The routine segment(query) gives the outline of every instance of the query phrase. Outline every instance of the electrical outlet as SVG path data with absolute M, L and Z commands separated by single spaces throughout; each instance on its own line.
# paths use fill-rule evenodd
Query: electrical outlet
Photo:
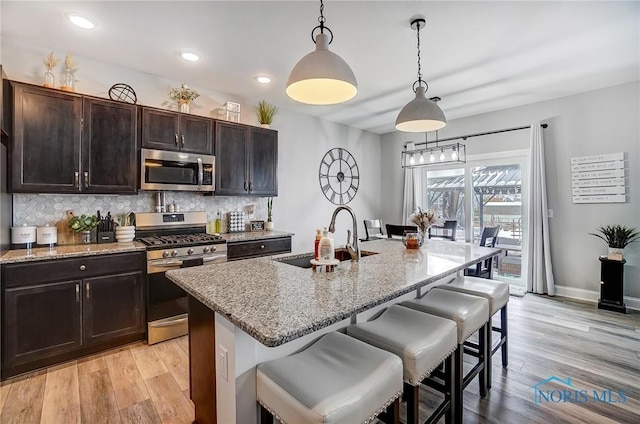
M 218 344 L 217 355 L 218 360 L 217 365 L 218 371 L 222 378 L 228 381 L 228 372 L 229 374 L 228 365 L 228 352 L 225 348 Z

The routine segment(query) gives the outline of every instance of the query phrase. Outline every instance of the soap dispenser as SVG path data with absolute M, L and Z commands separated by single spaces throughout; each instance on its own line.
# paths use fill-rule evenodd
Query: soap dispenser
M 316 229 L 316 233 L 314 245 L 314 259 L 317 260 L 319 259 L 319 243 L 322 237 L 322 230 L 320 229 Z
M 319 261 L 326 263 L 331 262 L 335 257 L 335 252 L 334 243 L 333 239 L 329 235 L 329 233 L 325 228 L 322 232 L 322 237 L 319 242 L 318 253 L 319 251 Z

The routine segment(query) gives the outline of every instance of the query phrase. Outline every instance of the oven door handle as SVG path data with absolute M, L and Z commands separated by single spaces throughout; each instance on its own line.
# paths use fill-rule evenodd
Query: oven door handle
M 184 261 L 178 260 L 173 260 L 175 261 L 170 261 L 154 263 L 149 263 L 154 267 L 161 267 L 165 268 L 172 267 L 176 267 L 182 266 L 183 262 Z
M 225 259 L 226 262 L 226 259 L 227 255 L 225 254 L 218 254 L 220 255 L 215 255 L 204 257 L 202 258 L 204 263 L 209 262 L 219 259 Z
M 188 317 L 184 317 L 186 318 L 182 318 L 169 321 L 166 321 L 158 323 L 154 323 L 150 324 L 151 327 L 156 328 L 173 326 L 188 321 Z
M 200 186 L 200 188 L 203 184 L 203 165 L 202 160 L 199 156 L 197 159 L 198 171 L 198 186 Z

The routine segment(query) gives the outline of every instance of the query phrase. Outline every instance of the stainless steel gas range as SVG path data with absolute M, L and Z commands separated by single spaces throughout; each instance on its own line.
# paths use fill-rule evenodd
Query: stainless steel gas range
M 226 262 L 227 258 L 227 243 L 218 235 L 206 234 L 206 212 L 176 212 L 174 213 L 136 213 L 136 240 L 146 246 L 147 254 L 147 303 L 148 343 L 152 344 L 187 334 L 188 330 L 188 316 L 187 293 L 164 276 L 166 270 Z

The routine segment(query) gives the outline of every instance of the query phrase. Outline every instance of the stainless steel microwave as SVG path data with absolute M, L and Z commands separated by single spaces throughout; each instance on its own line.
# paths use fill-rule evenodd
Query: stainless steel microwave
M 204 192 L 212 192 L 214 187 L 215 156 L 192 153 L 165 151 L 148 149 L 141 149 L 141 168 L 140 189 L 145 190 L 197 191 Z

